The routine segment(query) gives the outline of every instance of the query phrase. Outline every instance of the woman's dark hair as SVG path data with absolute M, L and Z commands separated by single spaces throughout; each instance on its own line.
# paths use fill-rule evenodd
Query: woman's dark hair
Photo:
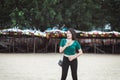
M 76 40 L 76 33 L 74 29 L 73 28 L 69 28 L 68 31 L 70 31 L 72 35 L 72 40 Z

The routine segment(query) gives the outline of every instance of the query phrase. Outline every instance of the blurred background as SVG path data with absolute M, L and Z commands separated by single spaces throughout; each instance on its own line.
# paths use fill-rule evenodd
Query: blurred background
M 118 0 L 1 0 L 0 3 L 0 51 L 1 53 L 6 52 L 10 52 L 8 53 L 15 52 L 23 52 L 21 53 L 32 52 L 36 53 L 45 52 L 58 52 L 59 44 L 61 38 L 65 38 L 66 36 L 66 30 L 71 27 L 74 28 L 77 34 L 77 38 L 81 44 L 82 47 L 84 52 L 91 53 L 119 53 L 120 51 L 120 47 L 119 49 L 120 43 L 120 13 L 120 1 Z

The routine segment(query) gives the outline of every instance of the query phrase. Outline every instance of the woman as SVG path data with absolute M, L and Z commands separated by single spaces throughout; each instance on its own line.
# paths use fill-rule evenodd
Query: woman
M 81 47 L 79 43 L 76 39 L 76 35 L 74 29 L 70 28 L 67 32 L 67 38 L 66 39 L 62 39 L 60 43 L 59 53 L 60 51 L 60 53 L 64 52 L 63 62 L 62 69 L 62 73 L 61 80 L 66 80 L 67 75 L 69 66 L 71 67 L 72 76 L 73 80 L 78 80 L 77 77 L 77 57 L 78 57 L 82 54 L 83 54 Z M 78 53 L 75 52 L 78 51 Z

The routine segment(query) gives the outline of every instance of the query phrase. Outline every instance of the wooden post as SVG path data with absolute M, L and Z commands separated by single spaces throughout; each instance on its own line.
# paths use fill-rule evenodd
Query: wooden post
M 13 46 L 13 54 L 14 52 L 14 45 L 15 41 L 14 43 L 15 39 L 13 36 L 12 40 Z
M 36 44 L 35 43 L 35 37 L 32 38 L 34 38 L 33 42 L 34 40 L 33 44 L 34 42 L 34 48 L 33 53 L 35 53 Z

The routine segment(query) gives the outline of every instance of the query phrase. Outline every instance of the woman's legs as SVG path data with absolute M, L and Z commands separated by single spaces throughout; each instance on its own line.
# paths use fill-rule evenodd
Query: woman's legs
M 63 59 L 62 72 L 61 80 L 66 80 L 67 75 L 69 66 L 69 62 L 68 58 L 64 56 Z
M 76 58 L 75 60 L 71 61 L 70 64 L 72 75 L 73 80 L 78 80 L 77 77 L 77 63 L 78 65 L 77 60 Z

